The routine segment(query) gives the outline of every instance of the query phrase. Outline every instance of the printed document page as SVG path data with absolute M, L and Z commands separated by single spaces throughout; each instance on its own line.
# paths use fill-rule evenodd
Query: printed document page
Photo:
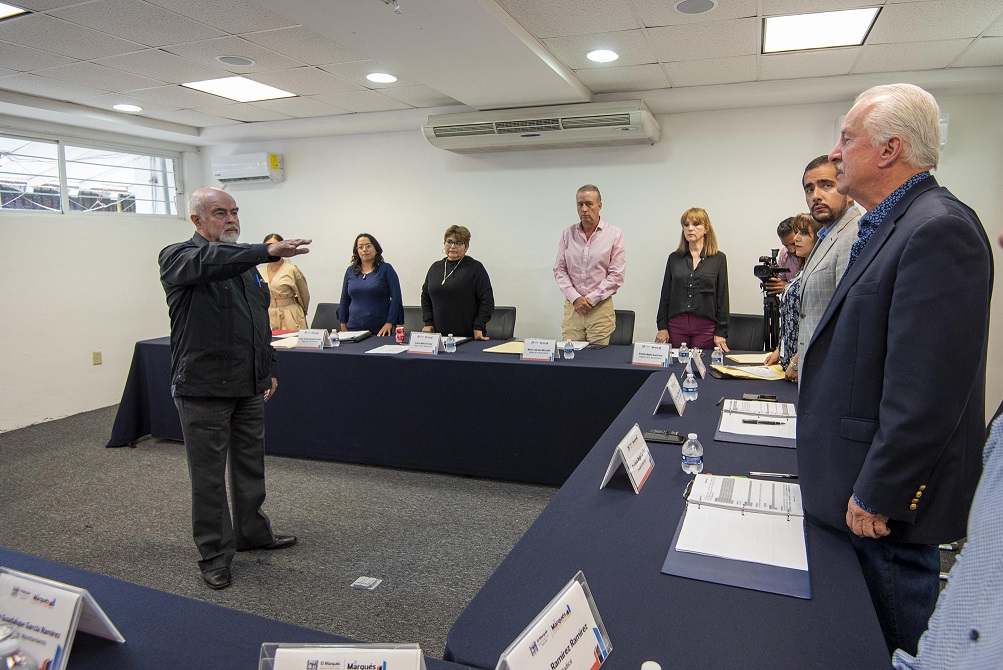
M 796 439 L 796 425 L 797 419 L 793 418 L 771 417 L 758 417 L 723 411 L 721 419 L 720 428 L 721 433 L 787 438 L 792 440 Z
M 755 415 L 775 417 L 792 417 L 796 416 L 796 409 L 793 403 L 784 403 L 754 400 L 747 400 L 727 399 L 724 404 L 724 411 L 729 412 L 733 412 L 750 415 Z

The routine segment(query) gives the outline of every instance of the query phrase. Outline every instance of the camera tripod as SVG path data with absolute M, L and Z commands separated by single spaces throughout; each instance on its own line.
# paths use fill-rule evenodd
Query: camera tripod
M 764 325 L 763 336 L 763 340 L 764 351 L 771 352 L 778 348 L 779 344 L 780 322 L 780 304 L 778 295 L 771 295 L 766 292 L 765 285 L 761 285 L 764 297 L 763 302 L 763 321 Z

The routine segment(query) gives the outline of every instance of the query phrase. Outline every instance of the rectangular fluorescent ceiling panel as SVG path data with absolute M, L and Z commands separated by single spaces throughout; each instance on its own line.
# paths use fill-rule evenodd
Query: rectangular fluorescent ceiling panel
M 181 84 L 184 86 L 239 102 L 251 102 L 283 98 L 296 97 L 296 95 L 240 76 L 228 77 Z
M 857 46 L 863 43 L 879 12 L 879 7 L 765 18 L 763 45 L 763 54 L 772 53 L 846 46 Z
M 28 12 L 25 9 L 0 2 L 0 20 L 10 17 Z

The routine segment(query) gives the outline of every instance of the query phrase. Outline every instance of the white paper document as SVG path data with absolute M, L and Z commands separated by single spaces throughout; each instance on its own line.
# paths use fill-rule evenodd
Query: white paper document
M 760 378 L 773 380 L 778 378 L 778 374 L 772 369 L 766 366 L 744 366 L 739 369 L 744 372 Z
M 684 520 L 676 545 L 676 550 L 806 571 L 808 567 L 800 489 L 797 484 L 741 478 L 697 475 L 688 497 Z
M 751 415 L 766 417 L 796 417 L 796 409 L 793 403 L 784 403 L 755 400 L 747 400 L 727 399 L 725 401 L 723 411 Z
M 390 344 L 385 344 L 367 351 L 364 353 L 371 354 L 399 354 L 408 351 L 408 345 Z
M 765 437 L 776 437 L 796 440 L 796 432 L 797 418 L 758 416 L 753 416 L 731 412 L 722 412 L 720 427 L 721 433 L 727 433 Z

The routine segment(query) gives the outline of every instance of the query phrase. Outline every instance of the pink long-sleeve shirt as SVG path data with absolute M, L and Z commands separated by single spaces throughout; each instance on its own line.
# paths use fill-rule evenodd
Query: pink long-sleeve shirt
M 563 294 L 572 303 L 580 297 L 585 297 L 594 304 L 612 296 L 624 283 L 626 261 L 623 234 L 620 229 L 608 224 L 601 218 L 590 239 L 586 240 L 581 224 L 577 223 L 563 230 L 553 271 L 556 280 Z

